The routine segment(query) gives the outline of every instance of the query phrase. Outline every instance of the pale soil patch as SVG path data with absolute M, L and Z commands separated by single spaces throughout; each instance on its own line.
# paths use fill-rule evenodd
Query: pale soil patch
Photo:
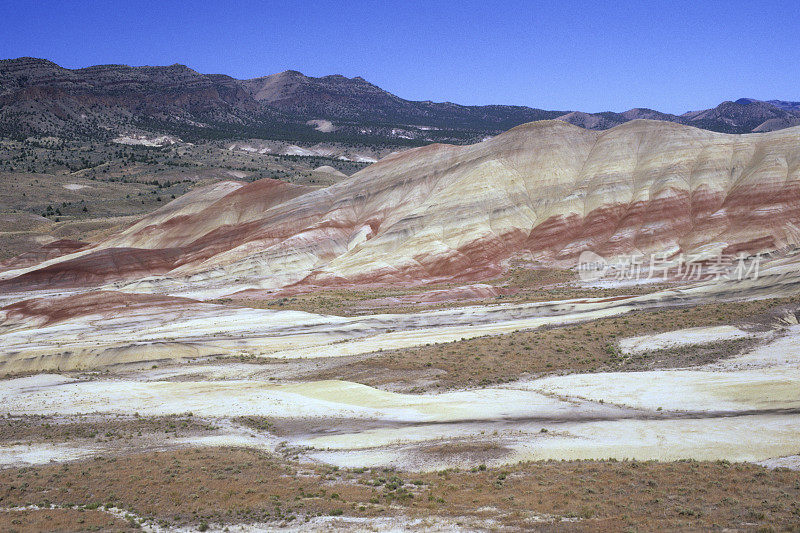
M 308 457 L 345 468 L 398 466 L 419 471 L 436 471 L 445 468 L 483 464 L 500 467 L 530 460 L 625 459 L 671 461 L 687 459 L 708 460 L 728 460 L 758 462 L 796 452 L 798 446 L 800 415 L 754 415 L 737 417 L 722 417 L 598 420 L 594 421 L 544 420 L 511 423 L 489 422 L 474 425 L 456 424 L 374 429 L 360 432 L 291 440 L 294 445 L 314 448 L 305 453 Z
M 68 190 L 75 191 L 80 190 L 85 188 L 89 188 L 89 186 L 88 185 L 80 184 L 75 184 L 69 183 L 71 184 L 67 184 L 63 185 L 64 188 Z
M 761 370 L 722 372 L 707 370 L 666 370 L 626 373 L 620 372 L 546 377 L 528 382 L 510 385 L 562 397 L 600 401 L 654 411 L 658 409 L 688 411 L 737 411 L 759 409 L 800 409 L 800 368 L 773 368 Z
M 487 531 L 501 529 L 501 524 L 495 519 L 466 516 L 451 517 L 434 515 L 422 518 L 414 518 L 406 516 L 390 517 L 328 517 L 322 516 L 313 518 L 308 522 L 298 527 L 298 531 L 343 531 L 363 533 L 379 531 L 413 531 L 436 532 Z M 541 517 L 540 521 L 544 523 L 561 522 L 556 517 Z M 241 531 L 233 527 L 230 531 Z M 269 531 L 265 527 L 264 531 Z
M 734 326 L 725 325 L 712 327 L 700 327 L 669 331 L 664 333 L 625 338 L 618 342 L 623 354 L 632 354 L 677 347 L 711 343 L 722 341 L 753 337 L 753 333 L 746 332 Z
M 499 459 L 503 464 L 529 458 L 579 458 L 624 457 L 672 459 L 694 457 L 721 459 L 758 460 L 794 453 L 800 436 L 800 369 L 778 368 L 747 371 L 723 372 L 704 370 L 685 370 L 555 376 L 493 388 L 418 395 L 392 393 L 353 383 L 331 381 L 273 385 L 262 381 L 229 380 L 196 382 L 113 380 L 76 381 L 60 376 L 36 376 L 5 381 L 0 400 L 12 414 L 140 413 L 147 416 L 193 413 L 205 417 L 256 416 L 287 420 L 308 418 L 333 420 L 326 429 L 323 424 L 312 434 L 298 430 L 286 439 L 294 445 L 341 452 L 314 457 L 336 464 L 403 464 L 417 468 L 440 468 L 439 458 L 427 459 L 424 467 L 413 447 L 460 435 L 464 439 L 495 441 L 495 431 L 500 446 L 515 450 Z M 254 434 L 235 430 L 212 435 L 188 437 L 179 443 L 209 446 L 244 445 L 270 449 L 276 445 L 269 425 Z M 557 437 L 567 439 L 542 452 L 542 446 Z M 741 414 L 763 413 L 744 424 Z M 336 419 L 349 421 L 351 429 L 337 427 Z M 539 431 L 550 426 L 556 431 L 542 436 Z M 753 424 L 759 424 L 760 432 L 752 432 Z M 411 448 L 397 452 L 397 445 Z
M 779 468 L 785 468 L 793 470 L 800 470 L 800 454 L 796 455 L 786 456 L 773 458 L 758 462 L 759 465 L 772 469 Z
M 492 389 L 457 391 L 439 394 L 417 395 L 393 393 L 354 383 L 337 381 L 324 381 L 289 384 L 272 384 L 261 381 L 236 380 L 203 382 L 146 382 L 114 380 L 77 381 L 54 376 L 37 376 L 4 381 L 0 394 L 0 400 L 10 414 L 32 414 L 69 415 L 99 413 L 139 414 L 149 416 L 163 416 L 191 412 L 197 415 L 217 417 L 255 415 L 282 418 L 303 417 L 378 418 L 401 421 L 443 421 L 541 416 L 575 410 L 573 403 L 550 398 L 534 391 L 509 389 Z M 588 405 L 582 409 L 592 411 L 608 411 L 612 408 Z M 44 386 L 36 386 L 37 379 Z
M 11 466 L 17 466 L 39 464 L 44 464 L 52 462 L 58 462 L 71 461 L 92 455 L 96 453 L 96 449 L 82 447 L 82 448 L 66 445 L 46 444 L 40 443 L 38 444 L 5 446 L 0 444 L 0 466 L 4 467 Z
M 179 138 L 167 135 L 158 136 L 132 135 L 123 135 L 112 140 L 112 142 L 119 144 L 132 145 L 136 145 L 152 147 L 157 147 L 175 144 L 182 142 Z
M 752 350 L 746 352 L 734 358 L 720 361 L 712 366 L 721 370 L 753 369 L 790 365 L 800 367 L 800 326 L 793 325 L 778 333 L 777 337 L 769 342 Z
M 328 120 L 320 119 L 308 120 L 305 124 L 314 126 L 315 130 L 326 133 L 335 131 L 336 129 L 332 122 Z

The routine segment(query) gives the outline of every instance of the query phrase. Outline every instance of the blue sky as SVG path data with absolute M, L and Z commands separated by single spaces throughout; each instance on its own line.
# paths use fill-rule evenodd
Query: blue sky
M 81 1 L 0 1 L 0 57 L 40 56 L 70 68 L 107 63 L 123 63 L 135 65 L 185 63 L 197 71 L 246 78 L 292 69 L 316 76 L 335 73 L 362 77 L 402 97 L 469 104 L 515 104 L 552 109 L 599 111 L 646 107 L 677 113 L 714 106 L 722 101 L 742 97 L 800 100 L 800 3 L 796 1 L 664 1 L 576 2 L 460 1 L 263 2 Z

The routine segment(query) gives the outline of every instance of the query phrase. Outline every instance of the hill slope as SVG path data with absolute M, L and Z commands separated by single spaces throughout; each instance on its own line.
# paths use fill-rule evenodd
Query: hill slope
M 188 140 L 215 138 L 262 138 L 300 141 L 399 142 L 415 145 L 431 142 L 468 143 L 496 134 L 526 122 L 557 118 L 592 130 L 604 130 L 638 118 L 677 122 L 715 131 L 738 133 L 770 131 L 800 124 L 800 109 L 796 102 L 773 101 L 765 102 L 749 99 L 725 102 L 714 109 L 690 112 L 680 116 L 639 108 L 620 113 L 588 113 L 577 111 L 555 111 L 507 105 L 464 106 L 448 102 L 407 101 L 358 77 L 350 78 L 339 75 L 308 77 L 295 70 L 241 81 L 224 75 L 198 73 L 182 65 L 133 67 L 122 65 L 103 65 L 71 70 L 42 59 L 23 58 L 0 61 L 0 135 L 20 138 L 49 135 L 105 138 L 134 133 L 169 134 Z
M 468 146 L 432 145 L 392 155 L 325 189 L 310 190 L 267 179 L 221 193 L 221 186 L 180 199 L 181 205 L 169 204 L 118 236 L 47 265 L 6 274 L 2 286 L 6 291 L 34 287 L 80 286 L 119 282 L 131 291 L 172 293 L 197 297 L 216 296 L 249 289 L 278 289 L 290 286 L 403 283 L 416 284 L 455 279 L 480 279 L 503 272 L 511 260 L 535 261 L 544 265 L 574 265 L 578 254 L 587 249 L 609 256 L 635 252 L 698 253 L 771 251 L 793 243 L 792 231 L 800 222 L 800 127 L 759 135 L 726 135 L 666 122 L 637 120 L 604 132 L 585 130 L 557 120 L 526 124 L 482 143 Z

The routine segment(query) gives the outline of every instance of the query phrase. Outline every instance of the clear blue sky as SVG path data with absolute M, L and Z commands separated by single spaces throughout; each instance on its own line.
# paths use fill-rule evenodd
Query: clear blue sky
M 648 107 L 676 113 L 713 106 L 724 100 L 742 97 L 800 100 L 800 3 L 793 1 L 582 1 L 523 2 L 513 1 L 411 1 L 217 2 L 40 0 L 35 2 L 0 0 L 0 58 L 31 56 L 47 58 L 71 69 L 105 62 L 137 65 L 183 63 L 202 73 L 224 73 L 243 79 L 293 68 L 314 76 L 336 73 L 362 77 L 402 97 L 469 104 L 518 104 L 549 109 L 624 110 L 633 107 Z

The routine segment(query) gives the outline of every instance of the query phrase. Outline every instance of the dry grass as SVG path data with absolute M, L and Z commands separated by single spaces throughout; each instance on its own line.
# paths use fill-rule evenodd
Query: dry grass
M 102 511 L 81 509 L 42 509 L 39 510 L 0 511 L 0 530 L 8 533 L 23 532 L 84 531 L 136 531 L 137 529 L 128 522 Z
M 266 299 L 254 298 L 239 298 L 235 299 L 225 298 L 212 300 L 211 303 L 259 309 L 288 310 L 304 311 L 312 313 L 345 316 L 360 316 L 374 313 L 377 308 L 367 305 L 370 300 L 380 298 L 400 297 L 420 292 L 420 290 L 395 288 L 395 289 L 356 290 L 352 289 L 330 289 L 289 296 Z M 418 311 L 424 307 L 407 305 L 393 307 L 392 311 L 397 313 Z
M 686 308 L 643 311 L 566 327 L 518 332 L 400 350 L 386 351 L 316 373 L 316 379 L 341 379 L 414 392 L 425 390 L 483 386 L 546 374 L 650 369 L 688 366 L 706 363 L 733 355 L 751 344 L 749 340 L 716 343 L 711 347 L 690 347 L 639 354 L 633 357 L 623 357 L 616 348 L 618 340 L 627 337 L 694 327 L 742 323 L 763 323 L 775 319 L 779 309 L 800 305 L 800 297 L 746 302 L 707 304 Z
M 302 464 L 257 451 L 237 449 L 197 449 L 186 451 L 152 453 L 58 465 L 0 471 L 0 505 L 5 507 L 32 504 L 112 504 L 164 525 L 190 525 L 264 521 L 280 525 L 294 524 L 316 515 L 375 516 L 438 516 L 494 518 L 501 524 L 518 528 L 606 530 L 638 529 L 659 530 L 755 529 L 762 526 L 789 531 L 800 523 L 800 471 L 768 470 L 754 465 L 687 461 L 668 463 L 646 462 L 586 461 L 527 463 L 500 469 L 481 467 L 468 471 L 446 471 L 435 473 L 414 473 L 385 470 L 342 470 L 332 467 Z M 531 521 L 539 515 L 578 518 L 578 522 L 543 524 Z
M 64 239 L 74 240 L 91 243 L 96 242 L 136 222 L 136 216 L 125 217 L 92 218 L 88 219 L 56 222 L 46 221 L 27 230 L 2 231 L 4 226 L 0 223 L 0 261 L 12 258 L 25 253 L 38 250 L 43 242 Z
M 203 185 L 230 178 L 232 169 L 246 181 L 269 178 L 316 186 L 319 177 L 310 171 L 321 164 L 334 165 L 350 175 L 367 164 L 316 157 L 285 157 L 228 150 L 223 143 L 207 143 L 202 145 L 165 148 L 151 148 L 126 146 L 110 143 L 53 143 L 20 142 L 0 139 L 0 181 L 4 186 L 0 191 L 0 261 L 38 249 L 43 239 L 66 238 L 89 241 L 131 224 L 125 217 L 138 217 L 159 208 L 198 185 Z M 33 227 L 17 224 L 4 225 L 2 217 L 24 216 L 48 214 Z M 64 186 L 81 185 L 80 189 L 69 189 Z
M 505 276 L 480 282 L 496 287 L 502 294 L 489 298 L 463 298 L 433 303 L 424 300 L 430 291 L 463 288 L 465 283 L 438 283 L 421 286 L 358 288 L 309 288 L 309 292 L 267 299 L 251 298 L 224 298 L 212 301 L 214 303 L 262 309 L 295 310 L 321 314 L 330 314 L 342 316 L 361 316 L 378 312 L 409 313 L 442 309 L 466 305 L 484 305 L 500 303 L 519 303 L 648 294 L 666 288 L 669 284 L 650 284 L 620 288 L 584 288 L 573 285 L 577 278 L 575 271 L 567 269 L 543 268 L 529 269 L 513 268 Z M 392 301 L 393 298 L 402 298 L 402 302 Z
M 90 439 L 100 442 L 122 441 L 135 439 L 146 433 L 164 433 L 177 437 L 218 429 L 210 423 L 190 416 L 150 417 L 132 417 L 104 418 L 90 421 L 82 420 L 78 417 L 71 419 L 64 419 L 48 416 L 0 416 L 0 443 L 8 445 L 29 442 L 68 442 L 77 439 Z
M 498 300 L 511 303 L 561 300 L 583 298 L 600 298 L 624 295 L 640 295 L 652 293 L 672 286 L 676 283 L 651 283 L 622 287 L 599 288 L 595 287 L 584 287 L 573 285 L 579 279 L 576 271 L 570 269 L 513 267 L 503 276 L 487 283 L 500 287 L 505 287 L 511 290 L 513 294 L 505 295 Z

